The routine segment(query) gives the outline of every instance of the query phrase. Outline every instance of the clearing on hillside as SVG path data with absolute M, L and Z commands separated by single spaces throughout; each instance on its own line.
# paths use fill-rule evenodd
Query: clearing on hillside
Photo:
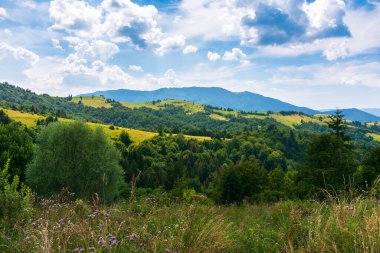
M 84 97 L 75 97 L 69 102 L 74 103 L 79 103 L 81 100 L 81 103 L 85 106 L 97 108 L 102 108 L 100 107 L 108 108 L 112 108 L 112 104 L 108 103 L 106 99 L 102 97 L 98 97 L 94 96 L 95 97 L 90 96 L 86 96 Z

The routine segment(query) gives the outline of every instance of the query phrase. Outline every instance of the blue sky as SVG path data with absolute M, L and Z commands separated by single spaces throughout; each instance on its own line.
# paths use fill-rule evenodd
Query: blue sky
M 280 99 L 298 105 L 318 109 L 339 107 L 380 108 L 380 0 L 213 0 L 0 0 L 0 80 L 33 90 L 37 92 L 63 96 L 101 90 L 122 88 L 144 90 L 150 90 L 165 87 L 216 86 L 235 91 L 249 91 Z

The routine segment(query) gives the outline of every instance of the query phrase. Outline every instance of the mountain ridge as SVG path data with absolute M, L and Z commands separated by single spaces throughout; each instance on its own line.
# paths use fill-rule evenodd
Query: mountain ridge
M 343 113 L 345 117 L 347 120 L 358 121 L 362 123 L 372 122 L 376 122 L 380 121 L 380 117 L 362 110 L 355 108 L 347 108 L 345 109 L 340 109 Z M 324 111 L 324 113 L 329 114 L 334 114 L 336 110 L 332 110 L 328 111 Z
M 310 108 L 297 106 L 283 101 L 247 91 L 239 92 L 234 92 L 218 87 L 185 87 L 183 88 L 163 88 L 151 91 L 145 91 L 125 89 L 98 91 L 92 93 L 80 94 L 79 96 L 103 95 L 104 97 L 122 102 L 130 102 L 134 103 L 168 99 L 178 99 L 203 104 L 213 106 L 238 110 L 251 111 L 273 111 L 277 112 L 282 111 L 294 111 L 301 112 L 312 115 L 320 112 Z

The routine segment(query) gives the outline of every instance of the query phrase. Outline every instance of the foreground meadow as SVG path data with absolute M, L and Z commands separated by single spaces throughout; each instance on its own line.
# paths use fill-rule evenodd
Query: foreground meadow
M 375 199 L 359 199 L 349 202 L 336 200 L 328 203 L 321 203 L 310 201 L 281 202 L 274 204 L 264 204 L 223 207 L 205 203 L 176 203 L 162 196 L 158 198 L 141 198 L 133 202 L 120 203 L 110 206 L 103 206 L 95 199 L 91 204 L 80 200 L 70 201 L 59 198 L 40 201 L 34 205 L 32 219 L 11 224 L 11 228 L 0 235 L 0 252 L 340 252 L 380 252 L 380 207 Z

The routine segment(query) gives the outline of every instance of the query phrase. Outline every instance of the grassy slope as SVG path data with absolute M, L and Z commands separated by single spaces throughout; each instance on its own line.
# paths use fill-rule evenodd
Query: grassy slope
M 267 204 L 223 207 L 196 203 L 191 204 L 171 202 L 161 197 L 150 203 L 144 199 L 132 204 L 119 203 L 109 208 L 98 205 L 91 206 L 79 200 L 74 203 L 61 204 L 53 201 L 47 202 L 41 206 L 36 205 L 34 222 L 23 225 L 15 224 L 17 234 L 8 234 L 0 235 L 0 252 L 74 252 L 74 248 L 94 248 L 94 252 L 182 252 L 186 253 L 247 252 L 337 252 L 354 253 L 359 252 L 370 253 L 379 252 L 380 246 L 380 208 L 375 199 L 363 199 L 351 202 L 339 201 L 333 203 L 301 202 L 281 202 L 274 204 Z M 113 244 L 110 239 L 113 235 L 120 242 Z M 104 244 L 98 242 L 104 239 Z M 10 235 L 12 239 L 5 239 Z
M 380 134 L 370 133 L 368 133 L 367 136 L 371 137 L 376 141 L 380 142 Z
M 192 113 L 192 114 L 200 112 L 204 112 L 204 106 L 202 105 L 191 102 L 184 101 L 173 99 L 168 99 L 170 100 L 166 100 L 159 102 L 157 102 L 153 104 L 152 102 L 138 103 L 121 103 L 125 106 L 133 109 L 136 108 L 146 107 L 152 109 L 157 110 L 165 108 L 165 106 L 172 105 L 183 108 L 187 113 Z
M 113 106 L 109 103 L 106 103 L 106 99 L 101 97 L 82 97 L 82 99 L 80 97 L 76 97 L 71 100 L 72 103 L 77 103 L 80 101 L 82 101 L 82 104 L 89 107 L 99 108 L 101 107 L 110 108 Z
M 118 137 L 124 129 L 130 135 L 131 139 L 135 142 L 140 142 L 145 140 L 150 139 L 157 135 L 157 133 L 126 128 L 121 127 L 117 127 L 113 130 L 110 129 L 110 125 L 95 123 L 88 122 L 87 124 L 92 128 L 101 127 L 107 135 L 114 139 Z M 36 126 L 37 120 L 40 119 L 44 119 L 45 117 L 37 114 L 25 113 L 18 111 L 7 109 L 3 109 L 9 117 L 16 121 L 18 121 L 28 126 L 28 127 L 32 127 Z M 196 139 L 202 141 L 211 139 L 210 137 L 194 136 L 185 135 L 186 138 L 192 139 Z M 69 119 L 59 118 L 59 121 L 68 122 L 73 121 Z
M 150 102 L 140 103 L 121 103 L 125 106 L 132 109 L 144 107 L 150 108 L 154 110 L 158 110 L 166 108 L 164 106 L 172 105 L 183 108 L 185 112 L 193 114 L 206 111 L 203 105 L 191 102 L 178 100 L 174 99 L 170 99 L 154 103 Z M 246 114 L 242 117 L 249 118 L 256 118 L 263 119 L 269 117 L 274 119 L 282 124 L 290 127 L 301 124 L 301 121 L 308 122 L 312 122 L 318 124 L 323 124 L 323 122 L 327 117 L 327 115 L 321 114 L 313 116 L 295 115 L 282 115 L 278 113 L 274 113 L 269 116 L 264 115 L 250 114 Z M 82 102 L 85 106 L 96 107 L 104 107 L 109 108 L 113 105 L 106 103 L 105 98 L 98 97 L 83 97 Z M 224 110 L 214 109 L 212 114 L 209 115 L 211 119 L 223 121 L 229 121 L 225 116 L 230 116 L 237 117 L 240 115 L 238 111 L 230 111 Z M 77 97 L 73 98 L 72 102 L 77 103 L 81 99 Z M 319 120 L 319 117 L 322 117 L 322 121 Z
M 213 113 L 214 114 L 210 114 L 209 116 L 211 119 L 223 121 L 227 121 L 229 120 L 225 117 L 221 115 Z

